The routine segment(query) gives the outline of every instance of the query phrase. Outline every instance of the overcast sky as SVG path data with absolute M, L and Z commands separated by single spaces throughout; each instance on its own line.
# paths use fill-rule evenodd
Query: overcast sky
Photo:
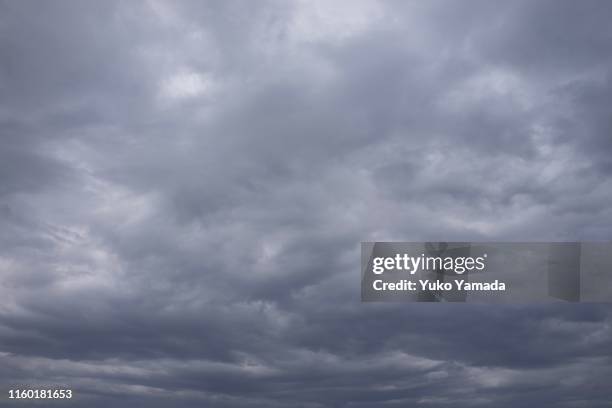
M 63 385 L 74 390 L 74 401 L 56 406 L 95 407 L 514 407 L 608 407 L 612 405 L 612 307 L 603 304 L 494 306 L 427 304 L 361 304 L 359 242 L 379 240 L 611 240 L 612 227 L 612 3 L 608 1 L 169 1 L 11 1 L 0 1 L 0 405 L 8 404 L 7 387 Z

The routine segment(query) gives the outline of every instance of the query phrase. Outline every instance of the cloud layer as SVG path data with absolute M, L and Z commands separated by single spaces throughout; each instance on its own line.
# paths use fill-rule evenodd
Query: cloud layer
M 77 407 L 297 407 L 478 406 L 603 407 L 612 404 L 612 308 L 606 305 L 478 306 L 363 304 L 359 302 L 359 242 L 379 240 L 610 240 L 612 212 L 612 53 L 612 7 L 605 1 L 419 2 L 334 1 L 78 2 L 0 2 L 0 387 L 59 385 L 73 387 Z

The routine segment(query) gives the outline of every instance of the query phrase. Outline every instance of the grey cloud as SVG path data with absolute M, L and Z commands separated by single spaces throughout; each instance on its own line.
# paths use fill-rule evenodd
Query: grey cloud
M 52 3 L 4 2 L 0 4 L 0 159 L 0 386 L 61 384 L 73 387 L 78 396 L 71 406 L 283 407 L 482 406 L 602 407 L 610 404 L 612 314 L 608 305 L 476 306 L 365 304 L 359 302 L 359 242 L 369 240 L 569 239 L 608 240 L 611 194 L 609 178 L 609 57 L 607 51 L 609 8 L 604 2 L 432 2 L 194 2 L 104 3 L 61 1 Z

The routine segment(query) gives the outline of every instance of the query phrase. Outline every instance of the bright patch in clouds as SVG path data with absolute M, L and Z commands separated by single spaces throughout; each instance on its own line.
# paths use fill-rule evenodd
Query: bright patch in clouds
M 212 83 L 206 76 L 195 72 L 187 71 L 182 71 L 164 79 L 161 84 L 160 92 L 163 99 L 170 100 L 188 99 L 202 96 L 210 91 Z

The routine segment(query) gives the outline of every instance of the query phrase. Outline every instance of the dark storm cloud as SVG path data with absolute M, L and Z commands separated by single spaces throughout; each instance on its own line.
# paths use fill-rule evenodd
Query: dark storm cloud
M 66 384 L 79 394 L 73 406 L 359 407 L 364 406 L 609 406 L 611 397 L 612 313 L 606 305 L 497 306 L 377 305 L 358 303 L 358 243 L 365 240 L 488 239 L 610 239 L 610 168 L 609 5 L 604 2 L 377 2 L 104 2 L 53 2 L 2 2 L 0 16 L 0 160 L 0 297 L 0 383 L 4 386 Z

